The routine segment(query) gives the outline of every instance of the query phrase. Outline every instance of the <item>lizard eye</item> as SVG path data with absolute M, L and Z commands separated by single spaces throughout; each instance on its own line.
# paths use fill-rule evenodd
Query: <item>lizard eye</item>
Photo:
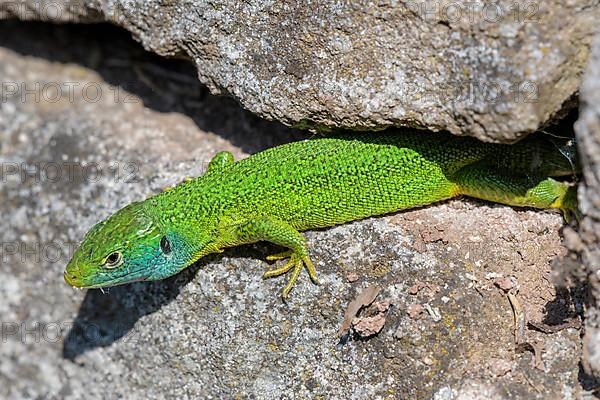
M 171 253 L 171 248 L 170 243 L 166 235 L 161 238 L 160 245 L 160 247 L 162 252 L 167 255 Z
M 110 269 L 115 268 L 122 264 L 123 260 L 122 253 L 115 251 L 107 256 L 104 262 L 105 267 Z

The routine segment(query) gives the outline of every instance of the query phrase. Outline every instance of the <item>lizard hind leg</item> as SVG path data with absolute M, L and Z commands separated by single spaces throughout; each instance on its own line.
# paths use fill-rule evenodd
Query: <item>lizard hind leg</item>
M 217 171 L 227 169 L 235 163 L 234 158 L 232 153 L 227 151 L 221 151 L 216 154 L 211 160 L 207 168 L 207 173 L 211 173 Z
M 544 209 L 551 208 L 560 209 L 568 222 L 572 214 L 578 217 L 579 213 L 577 209 L 576 188 L 568 184 L 549 177 L 539 176 L 528 176 L 513 170 L 504 170 L 493 167 L 485 163 L 476 163 L 464 167 L 451 178 L 458 186 L 459 193 L 467 196 L 514 206 L 529 207 Z
M 567 223 L 571 221 L 574 216 L 577 221 L 581 221 L 582 215 L 578 208 L 577 197 L 577 186 L 573 185 L 566 186 L 566 190 L 563 195 L 557 198 L 557 202 L 553 207 L 561 210 L 565 219 Z
M 235 163 L 234 158 L 232 153 L 227 151 L 221 151 L 216 154 L 211 160 L 208 165 L 206 173 L 211 173 L 229 168 L 231 166 Z M 185 177 L 180 183 L 184 183 L 194 180 L 190 177 Z M 174 188 L 174 187 L 168 187 L 163 189 L 163 192 L 167 192 Z

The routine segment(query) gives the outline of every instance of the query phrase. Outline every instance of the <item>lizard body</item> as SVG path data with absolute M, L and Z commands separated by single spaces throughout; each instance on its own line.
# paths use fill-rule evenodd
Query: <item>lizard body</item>
M 272 148 L 236 162 L 230 153 L 221 152 L 214 157 L 205 174 L 140 202 L 132 203 L 96 225 L 88 232 L 65 270 L 65 281 L 76 287 L 105 287 L 134 281 L 163 279 L 180 271 L 207 254 L 219 252 L 228 247 L 264 240 L 286 247 L 287 251 L 267 259 L 290 259 L 284 266 L 267 272 L 264 277 L 278 276 L 292 270 L 291 278 L 282 293 L 286 298 L 303 268 L 307 268 L 310 277 L 316 283 L 317 277 L 304 240 L 299 231 L 336 225 L 363 218 L 421 206 L 462 195 L 518 206 L 561 209 L 567 216 L 576 210 L 575 187 L 551 178 L 573 174 L 574 153 L 571 149 L 544 138 L 536 138 L 511 145 L 486 144 L 471 138 L 408 131 L 398 133 L 344 135 L 292 143 Z

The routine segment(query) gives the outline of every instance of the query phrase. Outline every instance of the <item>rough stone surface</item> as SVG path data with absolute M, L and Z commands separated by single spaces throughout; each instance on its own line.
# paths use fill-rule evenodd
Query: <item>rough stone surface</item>
M 9 0 L 0 2 L 0 18 L 13 17 L 17 17 L 23 20 L 35 20 L 64 23 L 65 22 L 100 22 L 104 21 L 104 17 L 92 8 L 86 6 L 85 1 L 81 0 L 47 0 L 25 1 L 21 0 L 11 1 Z
M 269 267 L 263 257 L 277 249 L 265 244 L 241 247 L 207 258 L 173 278 L 156 283 L 138 283 L 102 291 L 76 291 L 63 283 L 62 272 L 73 248 L 92 224 L 124 205 L 201 172 L 215 151 L 231 150 L 238 158 L 281 142 L 302 138 L 304 134 L 260 120 L 236 106 L 230 99 L 213 97 L 201 89 L 188 62 L 166 61 L 145 52 L 110 27 L 58 26 L 0 22 L 0 74 L 6 85 L 0 105 L 1 229 L 0 312 L 2 339 L 0 346 L 0 398 L 38 399 L 171 398 L 220 398 L 479 399 L 574 399 L 589 393 L 578 367 L 581 345 L 580 332 L 573 327 L 550 334 L 528 329 L 520 340 L 530 345 L 516 347 L 512 311 L 506 293 L 494 283 L 508 276 L 519 288 L 512 288 L 529 321 L 554 325 L 574 318 L 581 305 L 578 296 L 556 291 L 550 280 L 552 260 L 565 253 L 560 234 L 562 219 L 558 213 L 516 209 L 480 202 L 461 200 L 305 234 L 322 283 L 313 286 L 304 274 L 287 305 L 280 300 L 281 279 L 262 281 L 259 275 Z M 363 340 L 353 335 L 341 343 L 337 335 L 347 305 L 371 283 L 383 288 L 376 301 L 390 303 L 381 332 Z M 351 282 L 346 278 L 350 272 L 359 277 Z M 414 313 L 417 304 L 424 311 Z
M 582 262 L 586 269 L 584 279 L 589 279 L 590 295 L 590 303 L 586 315 L 586 329 L 584 349 L 584 365 L 588 371 L 600 378 L 600 35 L 596 40 L 592 55 L 581 90 L 581 104 L 580 117 L 576 124 L 576 130 L 584 171 L 584 179 L 580 187 L 579 197 L 581 210 L 584 216 L 579 229 L 580 238 L 570 241 L 570 248 L 577 256 L 577 262 Z
M 213 92 L 230 94 L 249 110 L 268 119 L 299 127 L 366 129 L 381 129 L 391 126 L 413 126 L 474 136 L 483 140 L 510 142 L 545 125 L 547 121 L 574 105 L 574 96 L 580 84 L 594 30 L 600 17 L 600 6 L 596 0 L 555 0 L 540 2 L 517 0 L 459 2 L 446 0 L 373 1 L 251 1 L 188 1 L 182 2 L 111 0 L 49 1 L 33 0 L 0 0 L 0 15 L 56 21 L 93 21 L 101 18 L 126 28 L 148 49 L 165 56 L 187 57 L 195 62 L 200 80 Z

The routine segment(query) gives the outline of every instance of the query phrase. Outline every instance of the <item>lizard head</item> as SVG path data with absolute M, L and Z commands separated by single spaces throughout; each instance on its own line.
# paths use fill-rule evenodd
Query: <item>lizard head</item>
M 105 220 L 91 228 L 68 264 L 64 274 L 65 281 L 72 286 L 82 288 L 98 288 L 118 285 L 136 281 L 161 279 L 177 272 L 188 264 L 184 243 L 175 235 L 164 231 L 150 218 L 141 202 L 135 202 L 123 208 Z

